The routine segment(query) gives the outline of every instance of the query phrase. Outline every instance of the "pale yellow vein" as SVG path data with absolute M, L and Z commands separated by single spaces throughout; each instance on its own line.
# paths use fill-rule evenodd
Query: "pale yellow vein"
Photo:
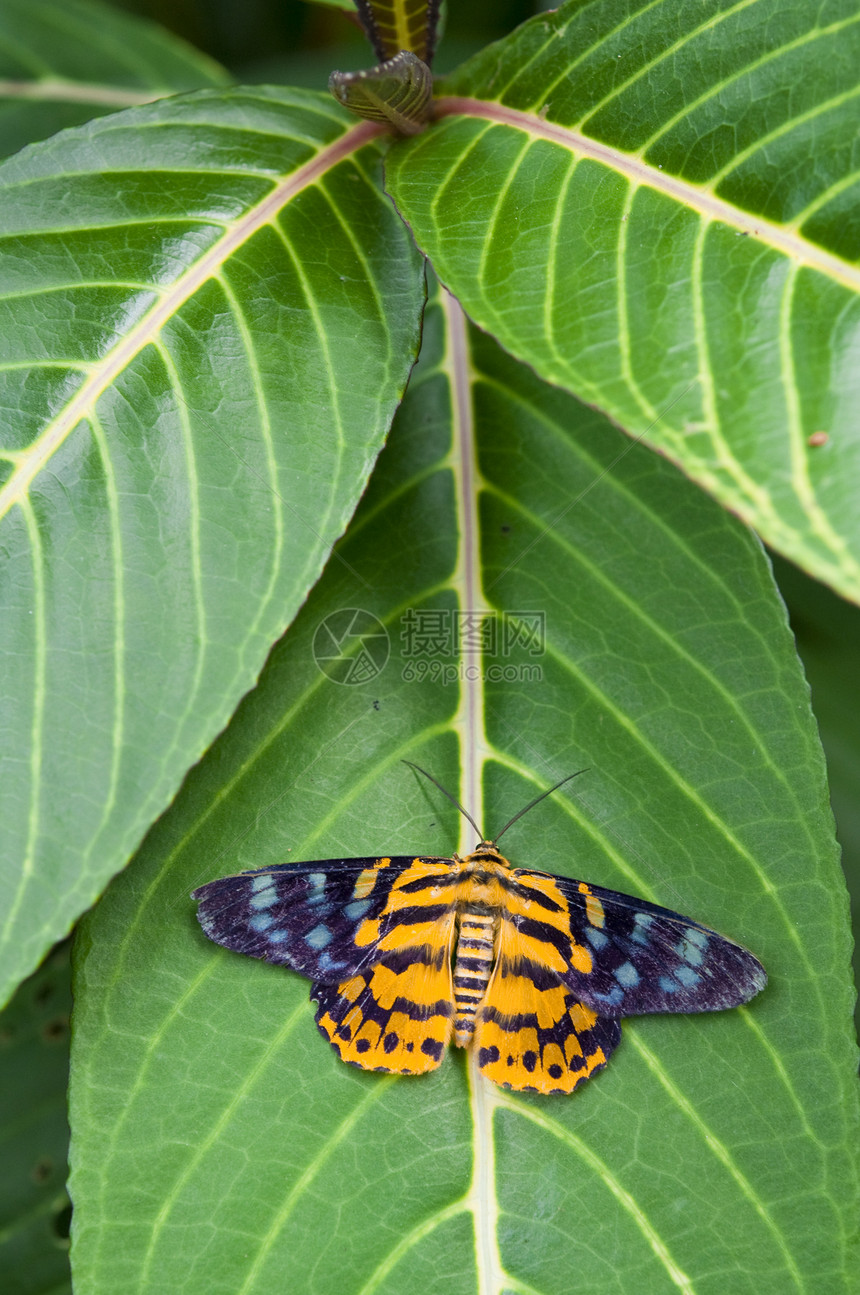
M 268 1041 L 253 1065 L 243 1071 L 241 1078 L 230 1092 L 230 1097 L 204 1137 L 197 1143 L 181 1171 L 163 1198 L 148 1235 L 146 1248 L 140 1260 L 140 1289 L 146 1288 L 160 1237 L 183 1190 L 211 1150 L 218 1142 L 242 1105 L 249 1097 L 256 1083 L 271 1065 L 272 1061 L 294 1029 L 297 1022 L 307 1015 L 306 1004 L 302 1003 L 294 1009 Z
M 250 373 L 258 413 L 260 437 L 264 447 L 270 488 L 277 501 L 281 499 L 278 487 L 278 467 L 272 431 L 270 411 L 258 362 L 257 353 L 244 311 L 226 276 L 220 272 L 215 276 L 231 308 L 232 316 L 242 341 Z M 271 510 L 274 536 L 271 552 L 270 574 L 266 589 L 258 600 L 256 617 L 245 637 L 245 645 L 258 633 L 264 615 L 275 592 L 284 546 L 284 521 L 282 509 L 276 506 Z M 237 675 L 242 672 L 241 662 L 237 668 Z
M 452 426 L 450 465 L 454 475 L 458 542 L 456 565 L 450 581 L 462 610 L 478 616 L 490 611 L 483 589 L 480 547 L 480 528 L 477 499 L 483 485 L 476 454 L 472 388 L 474 380 L 465 317 L 459 304 L 447 293 L 442 294 L 447 340 L 444 364 L 447 371 L 451 394 Z M 478 823 L 483 824 L 483 790 L 481 774 L 486 743 L 483 682 L 471 672 L 461 683 L 458 710 L 451 724 L 460 738 L 463 785 L 461 790 L 464 802 Z M 461 824 L 461 845 L 466 848 L 468 825 L 464 819 Z
M 633 1196 L 625 1189 L 606 1163 L 581 1139 L 545 1114 L 546 1107 L 520 1106 L 503 1094 L 497 1103 L 522 1118 L 530 1121 L 563 1143 L 588 1166 L 631 1219 L 675 1286 L 686 1295 L 696 1295 L 692 1280 L 675 1261 L 667 1244 Z
M 697 97 L 685 103 L 683 109 L 661 123 L 660 127 L 638 150 L 641 156 L 653 148 L 658 141 L 697 109 L 723 93 L 727 87 L 749 77 L 751 72 L 781 59 L 791 52 L 802 49 L 824 37 L 835 34 L 857 23 L 855 15 L 842 21 L 833 23 L 826 27 L 814 27 L 791 41 L 765 50 L 759 58 L 738 68 L 733 74 L 709 86 Z M 826 101 L 784 122 L 776 129 L 760 137 L 752 144 L 734 155 L 729 163 L 709 178 L 708 186 L 715 190 L 723 178 L 749 157 L 798 125 L 820 115 L 833 105 L 856 95 L 856 90 Z M 722 14 L 720 21 L 727 15 Z
M 9 902 L 2 930 L 2 941 L 5 942 L 13 929 L 25 894 L 34 875 L 40 820 L 42 767 L 46 693 L 47 649 L 46 596 L 44 576 L 44 557 L 40 530 L 29 499 L 22 501 L 22 510 L 32 557 L 33 597 L 33 703 L 29 757 L 30 789 L 26 847 L 18 875 L 16 889 Z
M 115 804 L 123 753 L 125 702 L 125 627 L 124 568 L 122 560 L 122 528 L 120 504 L 114 466 L 103 427 L 94 409 L 90 422 L 93 438 L 99 450 L 105 476 L 105 487 L 111 535 L 111 552 L 114 586 L 114 640 L 113 645 L 114 675 L 113 722 L 109 780 L 105 794 L 99 825 L 92 834 L 83 858 L 90 859 L 99 836 L 109 819 Z
M 155 339 L 164 325 L 200 288 L 223 261 L 231 255 L 262 226 L 272 222 L 280 208 L 308 186 L 314 184 L 324 171 L 369 142 L 385 129 L 377 123 L 363 122 L 317 153 L 285 179 L 273 185 L 272 191 L 238 220 L 225 227 L 225 233 L 166 290 L 157 296 L 155 303 L 91 369 L 90 374 L 60 412 L 46 425 L 0 490 L 0 517 L 25 497 L 33 480 L 100 397 L 126 368 L 134 357 Z
M 477 1280 L 477 1295 L 501 1295 L 507 1283 L 498 1243 L 498 1227 L 500 1212 L 496 1183 L 494 1112 L 499 1104 L 499 1088 L 482 1075 L 478 1065 L 476 1050 L 473 1045 L 467 1052 L 467 1067 L 472 1124 L 473 1176 L 464 1201 L 473 1215 Z
M 672 175 L 646 162 L 639 156 L 599 142 L 570 128 L 558 125 L 531 114 L 496 103 L 462 96 L 441 96 L 436 102 L 436 118 L 456 115 L 508 127 L 554 143 L 567 150 L 593 159 L 634 183 L 646 186 L 681 203 L 710 222 L 717 221 L 744 234 L 754 236 L 759 242 L 847 287 L 856 292 L 860 291 L 860 265 L 851 264 L 804 238 L 798 233 L 764 217 L 749 213 L 716 195 L 710 185 L 700 185 Z
M 712 1131 L 701 1117 L 693 1104 L 669 1078 L 659 1060 L 642 1041 L 636 1030 L 627 1030 L 627 1038 L 669 1096 L 695 1128 L 708 1148 L 729 1174 L 742 1194 L 770 1233 L 775 1242 L 793 1283 L 798 1290 L 805 1290 L 805 1284 L 784 1235 L 777 1225 L 765 1203 L 737 1164 L 725 1143 Z M 794 1090 L 789 1084 L 789 1092 Z
M 339 1145 L 344 1141 L 368 1109 L 379 1100 L 394 1080 L 394 1076 L 378 1076 L 352 1110 L 333 1131 L 296 1181 L 275 1214 L 265 1235 L 261 1240 L 255 1257 L 241 1286 L 236 1290 L 236 1295 L 247 1295 L 253 1288 L 260 1272 L 284 1226 L 296 1205 Z
M 403 1235 L 397 1244 L 389 1251 L 357 1293 L 355 1295 L 372 1295 L 397 1265 L 411 1250 L 440 1226 L 449 1220 L 467 1211 L 463 1201 L 457 1201 L 429 1216 Z

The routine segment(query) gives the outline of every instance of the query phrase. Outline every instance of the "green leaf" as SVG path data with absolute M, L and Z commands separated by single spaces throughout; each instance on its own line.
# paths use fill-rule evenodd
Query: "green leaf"
M 68 1219 L 70 1208 L 65 1186 L 69 1130 L 65 1112 L 69 1065 L 69 1024 L 71 993 L 68 943 L 55 949 L 42 967 L 23 984 L 0 1016 L 0 1141 L 4 1171 L 0 1183 L 0 1270 L 3 1274 L 3 1290 L 11 1295 L 61 1295 L 71 1291 L 68 1256 Z
M 227 82 L 228 74 L 215 63 L 164 30 L 144 20 L 90 0 L 4 0 L 0 10 L 0 156 L 10 155 L 29 143 L 104 114 L 178 92 Z
M 76 1023 L 72 1087 L 75 1280 L 90 1295 L 126 1290 L 242 1295 L 280 1290 L 319 1295 L 536 1292 L 600 1292 L 767 1295 L 844 1289 L 856 1191 L 849 1149 L 857 1112 L 845 900 L 814 725 L 781 603 L 758 542 L 664 460 L 627 441 L 598 414 L 542 382 L 475 331 L 447 298 L 427 313 L 422 357 L 362 504 L 323 578 L 226 730 L 83 927 L 76 950 Z M 745 943 L 764 961 L 771 983 L 748 1007 L 727 1013 L 631 1020 L 607 1069 L 571 1099 L 520 1098 L 477 1079 L 458 1052 L 421 1080 L 395 1079 L 345 1067 L 315 1030 L 306 980 L 213 946 L 198 929 L 189 890 L 218 875 L 290 860 L 471 848 L 474 835 L 437 791 L 399 762 L 406 757 L 431 770 L 492 832 L 549 782 L 580 767 L 589 771 L 514 827 L 504 842 L 512 862 L 585 878 L 673 906 Z M 378 618 L 389 637 L 390 660 L 371 654 L 365 685 L 335 684 L 319 646 L 347 608 Z M 453 611 L 496 614 L 496 653 L 457 652 Z M 545 615 L 545 645 L 518 632 Z M 358 660 L 360 637 L 343 649 Z
M 0 542 L 5 554 L 3 753 L 0 812 L 5 838 L 0 859 L 0 979 L 7 992 L 69 926 L 124 863 L 259 673 L 271 644 L 289 624 L 355 507 L 404 387 L 417 346 L 424 287 L 421 261 L 380 187 L 376 127 L 352 126 L 328 95 L 261 89 L 203 92 L 114 115 L 25 152 L 0 167 L 0 385 L 5 418 L 0 496 Z
M 555 12 L 540 15 L 469 62 L 444 85 L 435 128 L 392 149 L 386 171 L 389 190 L 435 269 L 472 318 L 546 379 L 574 392 L 669 458 L 782 552 L 850 598 L 860 599 L 860 514 L 856 508 L 860 438 L 857 347 L 860 238 L 855 161 L 860 25 L 855 0 L 803 0 L 787 9 L 775 0 L 729 5 L 723 0 L 613 0 L 586 4 L 573 0 Z

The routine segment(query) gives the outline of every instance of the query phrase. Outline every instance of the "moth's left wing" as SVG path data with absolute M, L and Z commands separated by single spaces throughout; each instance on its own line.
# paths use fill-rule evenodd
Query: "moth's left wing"
M 410 938 L 406 927 L 401 928 L 399 946 L 377 951 L 377 959 L 361 973 L 337 984 L 314 983 L 310 995 L 317 1003 L 316 1024 L 343 1061 L 365 1069 L 404 1074 L 422 1074 L 439 1066 L 452 1033 L 453 1001 L 451 963 L 454 912 L 434 924 L 418 941 Z
M 415 906 L 400 887 L 413 884 L 415 877 L 444 878 L 451 866 L 448 860 L 424 860 L 408 856 L 319 861 L 281 865 L 215 880 L 195 890 L 192 897 L 198 901 L 198 920 L 209 938 L 229 949 L 276 964 L 289 966 L 312 979 L 335 983 L 355 974 L 378 957 L 378 948 Z M 428 922 L 444 911 L 445 904 L 425 907 Z
M 659 1012 L 702 1012 L 734 1007 L 749 1000 L 766 985 L 766 971 L 750 952 L 716 932 L 676 912 L 615 891 L 537 871 L 514 869 L 509 875 L 509 911 L 504 920 L 515 923 L 525 947 L 551 967 L 577 999 L 602 1015 L 619 1016 Z
M 453 1008 L 450 959 L 455 915 L 453 892 L 456 881 L 450 860 L 402 856 L 321 861 L 244 873 L 208 883 L 194 892 L 201 924 L 209 938 L 233 950 L 292 968 L 313 979 L 310 996 L 318 1002 L 316 1024 L 343 1060 L 362 1068 L 415 1075 L 438 1067 L 450 1036 Z

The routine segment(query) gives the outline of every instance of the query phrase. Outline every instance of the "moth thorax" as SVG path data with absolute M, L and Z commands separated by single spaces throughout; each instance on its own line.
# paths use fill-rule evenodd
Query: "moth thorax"
M 463 1047 L 470 1045 L 474 1034 L 477 1010 L 485 997 L 494 961 L 494 949 L 499 918 L 494 912 L 466 911 L 460 915 L 458 940 L 453 975 L 454 1005 L 454 1044 Z

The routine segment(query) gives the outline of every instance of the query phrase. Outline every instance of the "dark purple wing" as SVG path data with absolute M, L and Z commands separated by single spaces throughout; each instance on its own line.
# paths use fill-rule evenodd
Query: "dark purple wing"
M 325 860 L 299 864 L 285 864 L 215 880 L 194 890 L 192 897 L 199 902 L 198 918 L 208 938 L 235 951 L 276 964 L 287 965 L 309 977 L 335 984 L 360 970 L 372 954 L 379 932 L 377 923 L 396 878 L 414 862 L 414 856 Z
M 603 1015 L 619 1016 L 664 1012 L 684 1013 L 719 1010 L 743 1004 L 764 988 L 767 978 L 763 967 L 749 951 L 705 926 L 674 911 L 605 888 L 555 876 L 558 899 L 567 906 L 570 939 L 566 947 L 562 929 L 567 926 L 563 913 L 553 912 L 554 901 L 545 884 L 532 892 L 538 904 L 548 909 L 544 916 L 534 904 L 525 925 L 539 923 L 541 939 L 551 938 L 569 966 L 561 978 L 578 999 Z M 528 887 L 528 871 L 512 870 L 511 878 Z

